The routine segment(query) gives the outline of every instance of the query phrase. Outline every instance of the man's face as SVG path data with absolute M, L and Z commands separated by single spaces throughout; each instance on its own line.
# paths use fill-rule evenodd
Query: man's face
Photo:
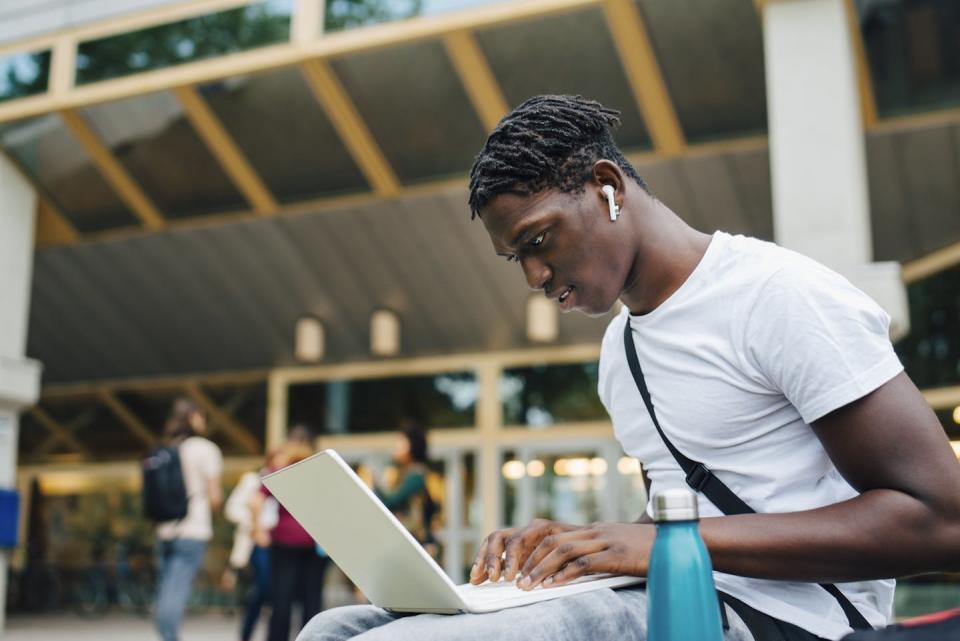
M 547 297 L 558 302 L 562 311 L 577 309 L 589 315 L 600 315 L 609 311 L 621 293 L 631 261 L 624 250 L 626 244 L 618 241 L 616 225 L 610 221 L 604 201 L 597 197 L 597 190 L 589 183 L 584 193 L 565 193 L 552 189 L 529 196 L 502 194 L 491 200 L 479 213 L 498 255 L 519 262 L 531 289 L 542 289 Z

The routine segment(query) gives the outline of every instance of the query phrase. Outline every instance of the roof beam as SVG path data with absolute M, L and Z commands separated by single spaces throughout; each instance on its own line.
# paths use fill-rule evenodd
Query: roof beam
M 472 33 L 466 30 L 460 30 L 445 35 L 443 41 L 447 54 L 457 73 L 480 119 L 488 132 L 492 131 L 503 117 L 508 113 L 508 106 L 497 81 L 484 54 Z
M 225 435 L 240 446 L 250 454 L 258 454 L 262 452 L 261 446 L 250 430 L 221 408 L 195 383 L 189 383 L 184 386 L 185 393 L 208 413 L 216 427 L 223 431 Z
M 852 0 L 844 0 L 844 6 L 850 35 L 850 39 L 855 66 L 860 97 L 862 118 L 864 128 L 872 128 L 878 121 L 877 107 L 873 87 L 872 77 L 866 55 L 858 14 Z
M 39 406 L 34 406 L 29 410 L 32 416 L 51 433 L 51 438 L 46 441 L 37 448 L 32 454 L 36 456 L 42 456 L 51 450 L 56 443 L 62 441 L 74 449 L 86 458 L 91 458 L 89 450 L 81 443 L 76 438 L 68 428 L 54 418 L 45 410 Z
M 71 108 L 60 112 L 61 117 L 67 126 L 91 157 L 103 176 L 121 199 L 141 221 L 148 228 L 154 230 L 163 228 L 166 222 L 159 210 L 150 200 L 110 151 L 100 140 L 80 114 Z
M 358 111 L 337 77 L 326 61 L 315 59 L 302 63 L 301 69 L 317 101 L 324 110 L 339 134 L 349 152 L 375 192 L 382 196 L 390 196 L 398 194 L 401 188 L 400 182 L 361 117 Z
M 603 0 L 604 14 L 633 94 L 642 114 L 656 150 L 659 154 L 670 155 L 681 154 L 686 146 L 685 138 L 640 12 L 633 0 Z
M 128 430 L 149 446 L 155 445 L 157 438 L 149 429 L 111 390 L 104 388 L 98 394 L 99 399 L 121 422 Z
M 209 385 L 235 385 L 264 382 L 267 378 L 268 372 L 264 370 L 245 370 L 232 372 L 226 371 L 199 376 L 194 374 L 162 377 L 115 379 L 94 383 L 72 383 L 44 385 L 41 397 L 43 401 L 58 399 L 66 399 L 97 394 L 103 387 L 115 391 L 162 392 L 179 393 L 187 383 Z
M 960 262 L 960 241 L 947 246 L 915 260 L 907 262 L 902 265 L 902 278 L 907 285 L 929 277 L 941 271 L 957 266 Z
M 198 84 L 223 78 L 287 66 L 312 58 L 330 56 L 436 38 L 454 30 L 483 28 L 598 6 L 602 0 L 514 0 L 483 5 L 463 10 L 387 23 L 325 35 L 310 41 L 296 25 L 292 32 L 292 42 L 286 42 L 73 87 L 66 93 L 48 93 L 0 103 L 0 121 L 16 120 L 38 114 L 126 98 L 189 84 Z M 61 37 L 68 36 L 76 42 L 129 31 L 250 2 L 241 0 L 196 1 L 160 7 L 155 11 L 104 21 L 51 36 L 0 45 L 0 53 L 48 49 Z
M 72 244 L 78 241 L 80 237 L 78 230 L 69 222 L 63 214 L 49 199 L 38 193 L 37 204 L 35 243 L 40 246 Z
M 173 90 L 187 117 L 208 148 L 236 187 L 241 191 L 256 213 L 262 215 L 276 214 L 278 207 L 277 202 L 265 184 L 236 144 L 216 115 L 194 86 L 181 86 Z

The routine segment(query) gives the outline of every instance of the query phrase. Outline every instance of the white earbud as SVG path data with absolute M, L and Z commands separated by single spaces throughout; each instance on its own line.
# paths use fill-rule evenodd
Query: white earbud
M 619 207 L 616 203 L 614 198 L 615 192 L 614 187 L 610 185 L 603 185 L 602 192 L 606 195 L 609 207 L 610 221 L 615 222 L 620 213 Z

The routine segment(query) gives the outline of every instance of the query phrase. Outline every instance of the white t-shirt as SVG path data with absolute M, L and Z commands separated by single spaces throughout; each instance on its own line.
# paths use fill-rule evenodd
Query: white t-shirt
M 179 448 L 181 467 L 183 472 L 188 500 L 188 513 L 183 519 L 158 524 L 156 534 L 160 540 L 184 539 L 192 539 L 208 541 L 212 538 L 212 519 L 208 493 L 208 481 L 220 479 L 222 471 L 222 455 L 220 449 L 212 442 L 202 437 L 194 436 L 183 441 Z
M 871 299 L 838 274 L 805 257 L 764 241 L 717 232 L 698 266 L 680 288 L 652 312 L 634 317 L 625 309 L 611 321 L 603 340 L 599 369 L 599 394 L 613 421 L 615 434 L 626 452 L 642 461 L 655 492 L 672 487 L 686 487 L 684 474 L 658 435 L 629 370 L 623 346 L 624 323 L 630 321 L 639 359 L 662 429 L 681 452 L 703 463 L 758 513 L 804 511 L 853 498 L 857 493 L 840 475 L 808 424 L 870 392 L 903 371 L 888 337 L 889 316 Z M 815 584 L 755 579 L 715 572 L 716 587 L 763 612 L 828 639 L 837 639 L 851 630 L 837 601 Z M 891 614 L 894 580 L 843 583 L 838 586 L 873 626 L 885 624 Z M 720 516 L 721 512 L 701 494 L 699 498 L 700 517 Z

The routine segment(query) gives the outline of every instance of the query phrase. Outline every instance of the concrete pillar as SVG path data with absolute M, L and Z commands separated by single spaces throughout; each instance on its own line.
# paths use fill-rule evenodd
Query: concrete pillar
M 838 271 L 873 297 L 892 315 L 891 334 L 902 337 L 910 327 L 907 303 L 898 263 L 873 263 L 871 227 L 864 136 L 853 44 L 843 0 L 767 0 L 763 5 L 765 60 L 775 240 L 781 245 L 803 253 Z
M 33 242 L 36 196 L 32 187 L 4 156 L 0 156 L 0 489 L 14 489 L 16 481 L 16 463 L 19 410 L 35 402 L 39 393 L 40 363 L 25 358 L 28 313 L 33 254 Z M 0 556 L 0 604 L 6 603 L 6 581 L 9 556 L 4 551 Z M 0 633 L 4 626 L 4 608 L 0 607 Z

